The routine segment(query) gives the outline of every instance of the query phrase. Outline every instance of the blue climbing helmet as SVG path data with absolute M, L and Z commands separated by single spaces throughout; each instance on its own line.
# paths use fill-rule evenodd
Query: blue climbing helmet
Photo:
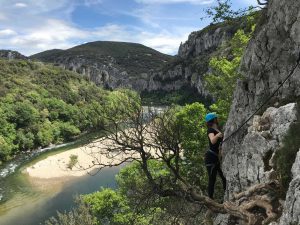
M 208 113 L 205 117 L 205 121 L 208 122 L 216 118 L 218 118 L 217 114 L 214 112 L 210 113 Z

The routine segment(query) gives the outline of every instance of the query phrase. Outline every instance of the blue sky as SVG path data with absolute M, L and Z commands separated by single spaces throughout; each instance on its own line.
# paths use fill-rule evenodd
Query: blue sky
M 87 42 L 100 40 L 133 42 L 140 43 L 167 54 L 176 54 L 180 43 L 186 41 L 189 34 L 193 31 L 200 30 L 209 24 L 210 20 L 205 20 L 201 21 L 200 18 L 204 16 L 203 9 L 215 4 L 215 0 L 0 0 L 0 49 L 9 49 L 16 50 L 26 55 L 30 55 L 42 51 L 55 48 L 66 49 L 79 44 Z M 234 8 L 241 8 L 256 4 L 256 0 L 232 0 Z

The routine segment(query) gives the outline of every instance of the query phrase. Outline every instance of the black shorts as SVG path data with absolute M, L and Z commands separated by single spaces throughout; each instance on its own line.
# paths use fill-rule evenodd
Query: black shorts
M 213 164 L 218 164 L 219 162 L 219 157 L 215 154 L 209 151 L 208 150 L 205 154 L 205 163 L 206 165 Z

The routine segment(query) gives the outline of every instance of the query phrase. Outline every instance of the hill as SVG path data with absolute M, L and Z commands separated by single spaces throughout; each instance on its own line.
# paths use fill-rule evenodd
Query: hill
M 152 70 L 159 70 L 174 57 L 163 54 L 155 50 L 140 44 L 121 42 L 98 41 L 81 45 L 65 50 L 60 50 L 56 49 L 43 52 L 34 55 L 29 58 L 41 61 L 48 62 L 60 66 L 69 70 L 75 71 L 84 75 L 97 84 L 110 88 L 122 87 L 126 87 L 139 86 L 133 84 L 134 80 L 142 78 Z
M 74 138 L 84 132 L 90 131 L 94 129 L 100 129 L 105 123 L 101 110 L 104 104 L 108 103 L 114 99 L 114 96 L 123 96 L 124 91 L 108 92 L 88 81 L 80 75 L 60 68 L 38 62 L 33 62 L 26 60 L 14 60 L 0 59 L 0 159 L 0 163 L 7 160 L 20 151 L 26 151 L 40 147 L 44 147 L 52 144 L 64 142 Z
M 27 57 L 23 55 L 16 51 L 6 50 L 0 50 L 0 58 L 8 59 L 12 60 L 10 59 L 27 59 Z

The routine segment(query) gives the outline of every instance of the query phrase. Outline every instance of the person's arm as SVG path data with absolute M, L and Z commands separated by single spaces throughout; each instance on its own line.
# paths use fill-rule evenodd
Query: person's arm
M 214 133 L 209 133 L 208 135 L 210 140 L 212 144 L 216 144 L 218 140 L 218 139 L 223 137 L 223 134 L 220 132 L 215 135 Z

